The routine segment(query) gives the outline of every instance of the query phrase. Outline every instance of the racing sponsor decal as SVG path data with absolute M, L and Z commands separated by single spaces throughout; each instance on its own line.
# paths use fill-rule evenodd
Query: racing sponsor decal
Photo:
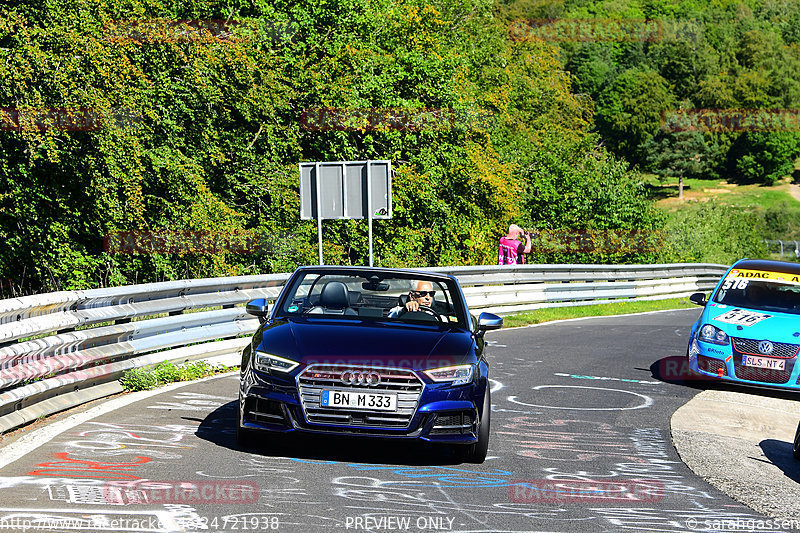
M 789 274 L 778 272 L 755 270 L 733 269 L 728 274 L 726 277 L 726 283 L 731 278 L 741 278 L 743 282 L 746 279 L 758 279 L 764 281 L 770 281 L 800 285 L 800 275 Z M 735 288 L 745 288 L 736 286 Z
M 738 308 L 736 308 L 715 317 L 715 320 L 730 324 L 745 326 L 751 326 L 772 317 L 772 315 L 755 312 Z
M 722 288 L 724 290 L 734 289 L 739 290 L 744 290 L 749 283 L 749 279 L 740 278 L 736 278 L 732 279 L 729 278 L 724 281 Z

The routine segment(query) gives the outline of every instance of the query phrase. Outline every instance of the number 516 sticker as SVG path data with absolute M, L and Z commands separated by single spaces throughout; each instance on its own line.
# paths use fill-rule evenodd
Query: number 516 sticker
M 749 283 L 749 279 L 726 279 L 722 287 L 723 290 L 735 289 L 736 290 L 743 290 L 747 287 Z
M 737 308 L 716 317 L 715 320 L 726 323 L 745 326 L 751 326 L 763 320 L 770 318 L 773 315 L 764 314 L 751 311 L 742 310 Z

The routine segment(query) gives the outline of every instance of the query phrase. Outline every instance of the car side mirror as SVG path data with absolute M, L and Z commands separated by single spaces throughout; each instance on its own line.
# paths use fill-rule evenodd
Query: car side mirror
M 707 302 L 706 298 L 704 293 L 699 292 L 697 293 L 693 293 L 689 298 L 689 300 L 693 303 L 697 305 L 705 306 Z
M 495 314 L 484 312 L 479 315 L 477 327 L 479 337 L 480 336 L 484 335 L 486 331 L 500 329 L 503 325 L 503 319 Z
M 268 302 L 265 298 L 261 298 L 250 301 L 246 305 L 246 312 L 251 315 L 258 317 L 260 322 L 263 324 L 266 321 L 270 311 Z

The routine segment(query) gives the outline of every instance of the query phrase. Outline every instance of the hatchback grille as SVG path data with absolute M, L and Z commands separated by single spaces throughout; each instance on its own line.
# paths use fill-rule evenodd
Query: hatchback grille
M 787 364 L 787 370 L 784 371 L 771 369 L 758 368 L 741 365 L 741 356 L 734 358 L 735 362 L 735 371 L 736 377 L 750 381 L 766 383 L 781 384 L 787 383 L 791 375 L 791 366 Z
M 308 367 L 297 378 L 298 388 L 302 407 L 308 422 L 314 424 L 327 424 L 357 427 L 366 427 L 396 429 L 408 428 L 416 412 L 424 385 L 414 372 L 406 369 L 315 364 Z M 320 406 L 320 398 L 323 390 L 374 393 L 393 393 L 397 395 L 397 411 L 387 411 L 360 409 L 332 408 Z M 344 384 L 341 380 L 342 373 L 348 370 L 355 370 L 365 372 L 376 372 L 380 377 L 380 383 L 376 386 Z
M 698 368 L 703 371 L 715 374 L 716 375 L 720 375 L 719 372 L 722 368 L 722 376 L 727 376 L 727 370 L 724 361 L 700 355 L 698 355 L 697 358 L 698 364 Z
M 735 351 L 749 355 L 766 356 L 776 358 L 791 358 L 797 355 L 800 345 L 796 344 L 773 342 L 773 351 L 769 354 L 763 354 L 758 351 L 758 346 L 761 341 L 752 339 L 740 338 L 732 338 Z
M 740 338 L 732 338 L 733 344 L 733 350 L 734 370 L 737 378 L 756 382 L 778 384 L 786 384 L 791 376 L 795 362 L 792 358 L 797 353 L 798 345 L 782 343 L 773 343 L 773 351 L 769 356 L 759 353 L 758 348 L 759 340 Z M 780 370 L 752 367 L 742 365 L 743 355 L 754 355 L 779 359 L 786 359 L 784 370 Z

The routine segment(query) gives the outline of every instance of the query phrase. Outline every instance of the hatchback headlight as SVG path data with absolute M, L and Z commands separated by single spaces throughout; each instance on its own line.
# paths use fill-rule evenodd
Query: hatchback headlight
M 460 385 L 469 383 L 472 381 L 474 372 L 474 366 L 470 364 L 466 365 L 462 365 L 438 368 L 430 370 L 426 370 L 425 373 L 429 378 L 436 382 L 451 382 L 452 385 Z
M 698 337 L 701 341 L 715 344 L 724 345 L 729 344 L 729 337 L 724 331 L 710 324 L 705 324 L 700 330 Z
M 272 370 L 287 373 L 296 368 L 300 364 L 297 362 L 265 352 L 257 351 L 255 353 L 255 366 L 257 370 L 266 372 Z

